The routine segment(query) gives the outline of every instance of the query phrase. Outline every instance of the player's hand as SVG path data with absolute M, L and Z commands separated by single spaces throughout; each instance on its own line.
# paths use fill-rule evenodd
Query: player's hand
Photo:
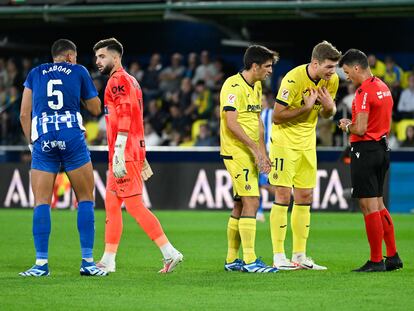
M 116 178 L 120 178 L 124 177 L 127 173 L 125 158 L 124 154 L 127 140 L 127 136 L 118 134 L 115 144 L 114 153 L 112 161 L 112 169 L 113 173 Z
M 308 89 L 309 95 L 303 94 L 304 108 L 308 111 L 310 111 L 313 107 L 315 105 L 318 94 L 318 93 L 315 89 L 311 88 Z
M 262 166 L 263 167 L 259 168 L 261 173 L 269 174 L 271 170 L 272 164 L 272 162 L 270 160 L 266 155 L 263 159 Z
M 116 178 L 120 178 L 124 177 L 127 173 L 126 164 L 125 165 L 124 155 L 118 154 L 115 152 L 112 163 L 112 169 L 113 173 Z
M 153 172 L 147 160 L 148 159 L 145 159 L 142 170 L 141 175 L 144 181 L 148 180 L 153 174 Z
M 322 104 L 321 114 L 323 117 L 328 118 L 335 115 L 336 113 L 336 107 L 334 102 L 329 92 L 326 87 L 322 87 L 317 90 L 318 94 L 317 101 L 318 101 Z
M 254 154 L 255 158 L 256 165 L 257 165 L 260 172 L 265 173 L 269 173 L 271 169 L 271 162 L 269 158 L 265 155 L 263 155 L 260 151 L 256 151 Z
M 334 102 L 329 92 L 326 88 L 327 87 L 322 87 L 317 89 L 317 99 L 325 109 L 326 110 L 332 109 L 333 105 L 334 107 Z
M 344 118 L 339 120 L 338 126 L 341 130 L 345 132 L 346 131 L 346 127 L 348 124 L 352 124 L 352 121 L 349 119 Z

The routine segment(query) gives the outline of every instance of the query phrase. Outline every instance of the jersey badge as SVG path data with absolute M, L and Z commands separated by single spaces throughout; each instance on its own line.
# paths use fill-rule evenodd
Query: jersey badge
M 281 93 L 281 98 L 284 100 L 288 100 L 289 96 L 289 90 L 285 89 L 283 89 Z
M 229 94 L 228 97 L 228 104 L 234 105 L 232 104 L 234 104 L 236 99 L 236 95 L 232 94 Z

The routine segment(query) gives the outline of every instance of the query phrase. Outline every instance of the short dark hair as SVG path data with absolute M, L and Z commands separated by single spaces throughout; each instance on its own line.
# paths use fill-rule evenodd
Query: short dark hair
M 320 63 L 326 60 L 337 61 L 339 60 L 341 56 L 341 52 L 334 46 L 329 42 L 325 40 L 316 45 L 313 49 L 311 58 L 319 61 Z
M 342 57 L 339 62 L 339 67 L 343 67 L 343 65 L 351 66 L 354 65 L 360 65 L 362 69 L 367 69 L 369 65 L 368 60 L 366 54 L 361 51 L 357 49 L 349 49 Z
M 61 55 L 65 52 L 70 51 L 77 51 L 77 48 L 75 44 L 71 41 L 67 39 L 59 39 L 53 43 L 51 49 L 51 53 L 53 58 L 57 57 L 57 56 Z
M 113 50 L 119 53 L 121 57 L 123 54 L 123 48 L 122 44 L 115 38 L 113 37 L 111 38 L 101 40 L 94 45 L 93 50 L 95 52 L 100 49 L 105 47 L 109 50 Z
M 244 64 L 244 70 L 248 70 L 252 67 L 253 63 L 255 63 L 259 65 L 261 65 L 270 60 L 274 63 L 278 62 L 279 56 L 278 58 L 278 53 L 260 45 L 251 45 L 253 46 L 249 46 L 245 52 L 243 60 Z

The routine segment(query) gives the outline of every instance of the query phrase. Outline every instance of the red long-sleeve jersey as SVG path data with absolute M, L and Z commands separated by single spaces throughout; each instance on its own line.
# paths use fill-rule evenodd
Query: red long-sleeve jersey
M 130 75 L 121 67 L 111 75 L 106 86 L 104 99 L 105 111 L 105 116 L 107 132 L 107 138 L 109 154 L 109 160 L 111 163 L 114 152 L 114 148 L 118 132 L 124 132 L 128 133 L 128 137 L 125 152 L 125 161 L 130 161 L 145 160 L 145 154 L 144 130 L 143 119 L 143 102 L 141 89 L 135 78 Z

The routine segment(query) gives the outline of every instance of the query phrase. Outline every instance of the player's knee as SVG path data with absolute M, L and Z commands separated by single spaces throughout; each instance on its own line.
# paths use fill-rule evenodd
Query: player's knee
M 309 190 L 297 192 L 295 193 L 294 198 L 295 203 L 300 204 L 312 204 L 313 200 L 313 191 L 314 190 L 310 189 Z
M 275 192 L 275 201 L 276 203 L 285 205 L 290 203 L 291 197 L 291 193 L 290 188 L 277 188 Z
M 135 218 L 135 217 L 139 215 L 139 210 L 138 206 L 129 204 L 126 204 L 126 210 L 131 216 Z

